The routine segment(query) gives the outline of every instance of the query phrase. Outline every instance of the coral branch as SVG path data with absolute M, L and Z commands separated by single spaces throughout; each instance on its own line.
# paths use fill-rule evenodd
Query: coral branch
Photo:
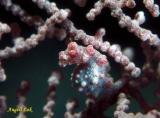
M 59 71 L 53 71 L 52 74 L 48 79 L 48 87 L 49 85 L 47 96 L 47 102 L 43 108 L 43 111 L 47 114 L 42 118 L 51 118 L 55 115 L 54 114 L 53 110 L 56 102 L 55 103 L 56 89 L 59 84 L 61 79 L 63 79 L 62 73 Z
M 68 102 L 66 104 L 66 111 L 64 115 L 64 118 L 81 118 L 81 113 L 77 113 L 74 111 L 75 109 L 78 105 L 77 100 L 75 99 L 70 99 L 72 100 L 68 100 Z
M 18 5 L 11 2 L 13 1 L 9 0 L 1 0 L 0 3 L 0 4 L 4 6 L 7 11 L 11 11 L 13 15 L 18 16 L 20 17 L 18 18 L 22 19 L 20 20 L 28 24 L 29 25 L 34 25 L 39 26 L 43 24 L 43 20 L 38 16 L 32 16 L 30 15 L 25 11 Z
M 114 58 L 114 60 L 118 63 L 122 64 L 128 72 L 129 71 L 130 71 L 133 77 L 138 77 L 140 75 L 141 71 L 138 67 L 136 67 L 134 63 L 130 62 L 127 56 L 123 55 L 121 51 L 118 49 L 120 48 L 116 46 L 118 45 L 111 45 L 108 41 L 104 41 L 103 43 L 102 37 L 104 36 L 105 32 L 105 30 L 103 29 L 98 30 L 95 36 L 91 36 L 86 34 L 83 30 L 79 30 L 75 28 L 72 22 L 68 21 L 66 21 L 64 25 L 65 28 L 67 28 L 67 31 L 68 29 L 71 36 L 75 41 L 80 40 L 86 45 L 91 45 L 103 52 L 106 53 L 113 58 Z
M 125 6 L 127 6 L 126 3 L 130 2 L 133 0 L 128 0 L 128 2 L 122 2 L 122 0 L 121 0 L 118 2 L 115 0 L 112 1 L 108 0 L 101 0 L 96 3 L 95 4 L 94 8 L 90 10 L 88 14 L 87 13 L 87 18 L 90 20 L 94 20 L 97 15 L 100 14 L 102 9 L 106 7 L 108 7 L 111 11 L 111 15 L 119 20 L 119 24 L 122 28 L 126 27 L 128 30 L 128 31 L 133 33 L 139 38 L 143 41 L 148 41 L 150 45 L 160 45 L 160 41 L 159 37 L 155 34 L 154 35 L 151 31 L 141 27 L 139 26 L 145 22 L 145 20 L 144 13 L 142 11 L 137 13 L 135 16 L 135 19 L 132 20 L 131 18 L 123 13 L 122 9 L 125 3 Z M 129 4 L 132 5 L 133 8 L 134 4 Z M 134 3 L 133 1 L 132 3 Z
M 0 40 L 2 36 L 4 33 L 9 33 L 11 30 L 11 28 L 6 24 L 0 22 Z
M 145 6 L 149 11 L 152 15 L 154 17 L 158 17 L 160 13 L 159 10 L 159 6 L 156 4 L 154 4 L 154 0 L 143 0 L 143 2 Z
M 20 109 L 25 109 L 26 107 L 26 97 L 30 89 L 30 83 L 27 81 L 22 81 L 20 87 L 17 91 L 17 95 L 18 103 L 17 108 Z M 24 113 L 27 111 L 21 110 L 17 116 L 16 118 L 27 118 L 26 114 Z
M 120 94 L 119 97 L 117 104 L 118 104 L 117 108 L 114 114 L 115 118 L 143 118 L 141 117 L 146 118 L 159 118 L 160 116 L 160 112 L 159 112 L 156 110 L 152 110 L 147 113 L 148 114 L 143 114 L 139 112 L 135 114 L 133 113 L 126 113 L 126 109 L 127 111 L 129 107 L 128 105 L 130 101 L 126 98 L 125 94 Z
M 5 113 L 7 109 L 6 98 L 5 96 L 0 96 L 0 118 L 2 118 Z
M 59 11 L 54 14 L 49 18 L 48 18 L 44 24 L 45 25 L 40 26 L 38 29 L 38 30 L 37 34 L 33 34 L 28 38 L 25 40 L 21 37 L 14 39 L 15 46 L 11 48 L 9 47 L 4 48 L 6 49 L 0 50 L 0 59 L 4 59 L 9 57 L 12 56 L 16 55 L 32 48 L 38 45 L 39 42 L 45 39 L 46 34 L 48 30 L 48 27 L 53 24 L 62 22 L 62 21 L 66 19 L 68 15 L 68 12 L 64 10 L 61 10 Z
M 48 0 L 31 0 L 33 5 L 34 4 L 41 9 L 46 11 L 47 15 L 42 13 L 34 16 L 30 15 L 28 9 L 23 8 L 18 3 L 16 4 L 11 0 L 1 0 L 0 4 L 4 10 L 11 12 L 13 16 L 17 16 L 21 21 L 25 23 L 31 28 L 37 29 L 37 33 L 33 33 L 27 38 L 19 36 L 21 31 L 25 28 L 20 29 L 18 22 L 8 25 L 0 21 L 0 40 L 3 34 L 11 32 L 12 35 L 9 35 L 9 38 L 15 38 L 11 41 L 5 40 L 0 41 L 2 45 L 0 48 L 0 83 L 6 80 L 5 71 L 2 66 L 2 62 L 11 57 L 19 55 L 39 45 L 39 43 L 47 38 L 58 39 L 62 43 L 67 44 L 66 48 L 59 52 L 59 65 L 63 67 L 74 64 L 76 66 L 71 75 L 71 85 L 80 92 L 86 95 L 86 107 L 78 112 L 76 111 L 79 101 L 75 99 L 68 100 L 66 104 L 66 111 L 64 114 L 64 118 L 108 118 L 103 113 L 111 106 L 117 104 L 117 106 L 114 112 L 114 118 L 160 118 L 160 99 L 159 101 L 160 93 L 160 40 L 157 34 L 151 33 L 153 32 L 142 27 L 147 19 L 145 16 L 144 11 L 136 11 L 139 4 L 139 0 L 136 7 L 136 0 L 99 0 L 95 3 L 93 8 L 86 14 L 87 20 L 86 19 L 87 24 L 90 20 L 94 20 L 97 15 L 101 14 L 102 9 L 107 8 L 110 10 L 112 17 L 116 18 L 121 28 L 125 28 L 136 36 L 142 41 L 141 45 L 144 55 L 139 52 L 136 56 L 136 51 L 141 49 L 137 48 L 136 50 L 129 46 L 134 46 L 135 44 L 126 45 L 129 43 L 123 42 L 126 48 L 123 49 L 122 41 L 117 44 L 112 44 L 104 38 L 106 32 L 105 28 L 101 28 L 93 35 L 87 34 L 85 30 L 76 28 L 77 26 L 77 18 L 68 16 L 75 15 L 79 17 L 77 11 L 71 13 L 74 7 L 70 9 L 65 9 L 65 2 L 62 6 L 63 10 L 56 6 L 62 1 L 53 2 Z M 48 79 L 48 88 L 46 102 L 43 108 L 44 115 L 43 118 L 51 118 L 56 116 L 54 111 L 56 102 L 56 91 L 60 81 L 63 77 L 61 71 L 53 71 L 52 75 Z M 17 91 L 18 104 L 16 108 L 26 108 L 26 97 L 30 88 L 30 83 L 27 81 L 22 81 L 20 87 Z M 146 7 L 153 17 L 158 17 L 160 13 L 158 4 L 152 0 L 143 0 L 141 4 Z M 142 93 L 144 91 L 143 88 L 147 88 L 150 84 L 154 84 L 153 93 L 157 98 L 155 99 L 154 104 L 152 104 L 146 100 Z M 130 101 L 128 96 L 132 97 L 140 106 L 144 113 L 136 112 L 138 113 L 128 113 Z M 73 1 L 68 1 L 66 5 L 73 5 L 73 2 L 80 7 L 86 7 L 80 9 L 85 11 L 92 1 L 84 0 L 75 0 Z M 7 108 L 6 101 L 6 97 L 0 95 L 0 118 L 3 116 Z M 27 118 L 25 111 L 20 110 L 16 118 Z M 137 14 L 133 18 L 126 14 L 125 10 L 130 10 Z M 118 71 L 110 59 L 110 57 L 116 62 L 117 66 L 121 65 L 123 68 L 120 67 Z M 141 63 L 141 69 L 135 65 L 133 61 Z M 101 26 L 100 21 L 91 22 L 93 23 L 97 23 L 95 27 Z M 14 46 L 6 46 L 5 43 L 9 43 L 11 42 Z M 111 67 L 117 71 L 112 73 Z M 122 75 L 116 79 L 117 73 Z M 140 58 L 144 56 L 144 59 L 137 60 Z M 80 18 L 80 21 L 86 20 Z M 41 19 L 47 19 L 44 21 Z M 143 64 L 141 60 L 144 60 Z

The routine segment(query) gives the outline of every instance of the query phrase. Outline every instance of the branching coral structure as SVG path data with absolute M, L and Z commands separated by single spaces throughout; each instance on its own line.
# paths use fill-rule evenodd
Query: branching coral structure
M 148 18 L 145 13 L 153 19 L 159 19 L 160 12 L 159 8 L 160 2 L 157 0 L 141 0 L 143 1 L 135 0 L 97 0 L 93 5 L 93 1 L 85 0 L 76 0 L 70 1 L 72 5 L 80 9 L 89 10 L 85 14 L 87 22 L 96 23 L 96 19 L 103 14 L 110 12 L 110 17 L 113 17 L 118 22 L 117 28 L 122 28 L 126 30 L 138 40 L 144 55 L 145 60 L 141 66 L 135 64 L 134 59 L 137 52 L 133 48 L 128 46 L 124 50 L 122 44 L 115 43 L 106 38 L 107 31 L 105 27 L 99 27 L 94 34 L 89 33 L 83 28 L 77 28 L 77 24 L 71 19 L 75 14 L 73 9 L 63 7 L 66 5 L 59 6 L 60 1 L 38 0 L 29 0 L 35 7 L 45 13 L 45 15 L 39 14 L 34 15 L 29 12 L 20 4 L 13 0 L 0 0 L 0 7 L 11 14 L 20 20 L 13 24 L 15 25 L 0 20 L 0 41 L 5 40 L 5 35 L 11 35 L 13 46 L 7 46 L 0 50 L 0 81 L 5 82 L 7 76 L 3 67 L 3 61 L 4 61 L 12 57 L 17 58 L 26 52 L 29 51 L 39 45 L 40 43 L 49 38 L 64 42 L 65 49 L 61 49 L 58 55 L 59 63 L 60 68 L 65 69 L 66 66 L 75 65 L 75 68 L 71 74 L 71 86 L 78 92 L 86 96 L 85 107 L 83 110 L 77 111 L 76 109 L 79 105 L 78 99 L 74 98 L 68 100 L 65 106 L 66 110 L 64 114 L 64 118 L 109 118 L 103 113 L 109 108 L 114 105 L 116 105 L 111 117 L 118 118 L 160 118 L 160 42 L 159 33 L 154 33 L 157 31 L 152 31 L 148 28 L 144 28 L 148 22 Z M 52 74 L 48 79 L 48 88 L 46 100 L 46 103 L 43 108 L 44 115 L 43 118 L 55 118 L 55 112 L 57 89 L 60 84 L 61 80 L 65 78 L 61 71 L 57 70 L 53 70 Z M 27 95 L 30 89 L 30 82 L 23 80 L 17 92 L 18 103 L 17 108 L 23 108 L 27 107 L 26 101 L 27 100 Z M 154 94 L 156 98 L 156 102 L 152 104 L 145 100 L 144 96 L 142 94 L 142 90 L 151 84 L 154 84 L 155 89 Z M 27 38 L 20 35 L 21 30 L 18 23 L 22 23 L 32 28 L 36 28 L 36 32 L 32 34 Z M 0 99 L 0 118 L 7 114 L 7 96 L 1 94 Z M 112 61 L 119 65 L 120 71 L 120 77 L 116 80 L 111 72 L 116 67 L 112 66 Z M 130 111 L 132 99 L 136 100 L 143 111 L 135 112 Z M 23 110 L 19 110 L 16 118 L 28 118 L 27 114 Z M 140 4 L 143 8 L 137 10 L 136 6 Z M 133 11 L 134 15 L 128 15 L 127 11 Z M 89 8 L 92 4 L 94 8 Z M 79 17 L 77 13 L 75 17 Z M 109 20 L 105 22 L 109 24 Z

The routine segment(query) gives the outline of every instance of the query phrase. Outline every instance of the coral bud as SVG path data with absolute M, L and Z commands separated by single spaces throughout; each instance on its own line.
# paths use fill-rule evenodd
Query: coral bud
M 77 54 L 78 53 L 74 50 L 70 50 L 68 53 L 68 54 L 71 58 L 75 58 Z
M 77 43 L 75 42 L 70 42 L 68 45 L 68 50 L 73 50 L 77 48 Z
M 89 47 L 88 45 L 86 49 L 88 54 L 90 55 L 94 55 L 95 54 L 95 50 L 92 45 L 89 45 Z

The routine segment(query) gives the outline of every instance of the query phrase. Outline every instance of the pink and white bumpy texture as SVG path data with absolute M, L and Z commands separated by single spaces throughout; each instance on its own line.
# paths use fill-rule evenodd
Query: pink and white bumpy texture
M 125 28 L 139 39 L 140 39 L 143 51 L 146 57 L 146 61 L 142 68 L 138 67 L 131 61 L 134 56 L 133 49 L 129 48 L 122 50 L 120 45 L 116 44 L 112 44 L 108 41 L 103 40 L 106 32 L 104 28 L 99 28 L 96 33 L 92 35 L 88 35 L 84 30 L 76 28 L 74 24 L 70 19 L 72 12 L 70 9 L 62 9 L 58 8 L 55 2 L 51 2 L 47 0 L 32 0 L 33 3 L 47 12 L 49 17 L 44 21 L 40 15 L 32 16 L 19 5 L 11 1 L 13 0 L 1 0 L 0 4 L 6 11 L 10 11 L 13 15 L 19 17 L 20 20 L 28 25 L 31 25 L 37 28 L 37 33 L 31 35 L 27 38 L 17 36 L 13 41 L 15 46 L 11 47 L 6 47 L 0 50 L 0 82 L 5 81 L 7 77 L 3 68 L 2 61 L 13 56 L 19 55 L 37 46 L 41 42 L 46 39 L 47 36 L 51 38 L 55 36 L 60 40 L 68 40 L 67 47 L 64 51 L 59 51 L 59 64 L 62 68 L 68 65 L 76 65 L 76 67 L 71 75 L 71 81 L 74 88 L 86 95 L 86 108 L 78 113 L 74 110 L 78 107 L 78 103 L 75 99 L 69 100 L 66 104 L 66 111 L 64 114 L 64 118 L 108 118 L 104 115 L 104 111 L 111 106 L 117 103 L 117 106 L 113 114 L 114 118 L 160 118 L 160 99 L 154 104 L 147 103 L 141 94 L 141 89 L 154 82 L 158 87 L 154 93 L 158 98 L 160 95 L 160 39 L 158 35 L 153 33 L 152 31 L 141 26 L 146 20 L 144 11 L 139 11 L 136 13 L 134 19 L 124 13 L 123 8 L 135 9 L 136 1 L 132 0 L 98 0 L 85 16 L 90 21 L 96 19 L 96 16 L 100 15 L 102 10 L 106 8 L 111 11 L 111 16 L 117 19 L 118 23 L 121 28 Z M 44 113 L 45 113 L 44 118 L 50 118 L 54 117 L 54 107 L 56 103 L 55 98 L 56 92 L 56 88 L 62 78 L 62 74 L 58 71 L 54 71 L 48 81 L 49 90 L 48 91 L 47 101 L 43 109 Z M 143 0 L 142 2 L 152 17 L 159 17 L 159 5 L 153 0 Z M 116 82 L 110 73 L 111 66 L 108 57 L 113 59 L 117 63 L 119 63 L 122 67 L 121 77 Z M 26 97 L 29 87 L 29 83 L 23 80 L 17 96 L 19 101 L 18 105 L 25 106 Z M 129 97 L 133 97 L 139 104 L 145 113 L 128 113 L 130 100 Z M 14 28 L 3 22 L 0 22 L 0 39 L 3 40 L 3 34 L 12 33 Z M 6 101 L 6 97 L 0 95 L 0 118 L 4 114 L 7 108 Z M 91 1 L 87 0 L 74 0 L 75 5 L 83 8 Z M 20 112 L 16 118 L 27 118 L 27 114 Z M 153 68 L 153 60 L 157 66 Z M 151 50 L 153 45 L 157 49 Z M 57 23 L 61 28 L 56 27 Z

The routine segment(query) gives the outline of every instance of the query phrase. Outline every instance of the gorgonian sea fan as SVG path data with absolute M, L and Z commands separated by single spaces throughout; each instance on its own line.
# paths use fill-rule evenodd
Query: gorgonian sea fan
M 57 1 L 53 2 L 48 0 L 30 0 L 31 4 L 48 14 L 46 16 L 41 14 L 32 15 L 24 8 L 24 6 L 13 0 L 1 0 L 0 3 L 1 7 L 15 16 L 21 21 L 19 21 L 10 25 L 9 23 L 0 22 L 0 39 L 3 39 L 3 35 L 6 34 L 11 33 L 13 40 L 13 46 L 7 46 L 3 49 L 0 50 L 0 81 L 5 81 L 7 77 L 3 68 L 2 61 L 14 56 L 20 55 L 26 51 L 28 51 L 40 44 L 39 43 L 48 38 L 57 39 L 61 41 L 66 41 L 67 47 L 64 51 L 59 51 L 59 64 L 62 68 L 68 65 L 76 65 L 76 66 L 71 75 L 71 82 L 74 88 L 86 95 L 86 108 L 78 113 L 74 110 L 78 107 L 78 103 L 76 99 L 69 100 L 66 105 L 66 111 L 64 114 L 64 118 L 107 118 L 104 114 L 105 110 L 117 102 L 117 106 L 114 112 L 114 118 L 160 118 L 160 99 L 159 101 L 160 92 L 160 40 L 157 34 L 156 34 L 150 30 L 143 27 L 146 20 L 144 11 L 137 11 L 136 7 L 136 3 L 143 5 L 150 15 L 157 19 L 158 19 L 160 13 L 159 10 L 160 1 L 148 0 L 139 1 L 133 0 L 97 0 L 92 9 L 86 14 L 86 18 L 91 22 L 96 19 L 97 16 L 101 14 L 102 10 L 106 8 L 111 12 L 110 16 L 116 19 L 121 28 L 126 28 L 131 33 L 135 35 L 141 42 L 141 46 L 145 56 L 145 61 L 141 68 L 136 66 L 132 59 L 134 54 L 133 49 L 129 47 L 123 50 L 120 44 L 112 44 L 109 40 L 105 41 L 105 36 L 106 32 L 105 28 L 99 28 L 95 34 L 91 35 L 87 34 L 83 29 L 78 29 L 72 20 L 72 15 L 75 15 L 76 9 L 75 11 L 69 8 L 65 9 L 64 7 L 67 3 L 63 0 L 63 8 L 57 7 L 61 1 Z M 50 118 L 55 116 L 54 110 L 56 102 L 56 91 L 61 79 L 64 78 L 62 73 L 59 71 L 54 71 L 48 80 L 48 88 L 46 103 L 43 108 L 45 114 L 44 118 Z M 26 98 L 31 84 L 27 81 L 22 81 L 20 87 L 17 91 L 18 107 L 26 107 Z M 149 85 L 150 83 L 154 83 L 157 87 L 155 91 L 155 95 L 158 99 L 155 104 L 148 103 L 141 94 L 141 90 Z M 26 24 L 30 27 L 35 28 L 38 32 L 32 34 L 27 38 L 20 36 L 21 32 L 18 22 L 22 22 Z M 110 63 L 110 57 L 117 63 L 121 65 L 121 77 L 117 80 L 110 74 L 110 70 L 112 67 Z M 128 113 L 129 105 L 130 102 L 129 97 L 134 98 L 138 103 L 145 113 Z M 93 1 L 81 0 L 76 0 L 72 1 L 67 1 L 73 5 L 73 3 L 83 9 L 88 8 Z M 6 97 L 0 95 L 0 117 L 2 117 L 7 108 L 6 101 Z M 133 18 L 125 13 L 127 9 L 136 12 Z M 28 116 L 23 112 L 19 112 L 17 118 L 25 118 Z

